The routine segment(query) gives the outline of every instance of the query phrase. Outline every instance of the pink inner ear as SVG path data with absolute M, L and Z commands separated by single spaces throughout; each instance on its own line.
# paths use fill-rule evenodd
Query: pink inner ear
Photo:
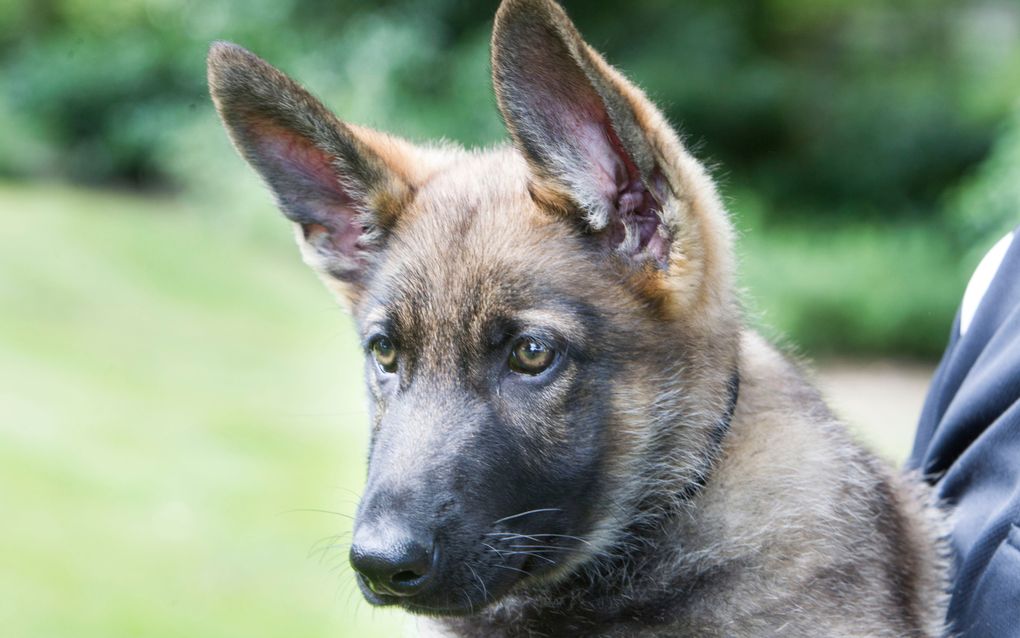
M 632 179 L 628 165 L 629 158 L 617 152 L 606 135 L 607 123 L 595 121 L 576 121 L 570 131 L 588 165 L 586 169 L 589 177 L 593 182 L 594 189 L 603 200 L 611 204 L 616 201 L 622 188 Z
M 268 131 L 264 131 L 260 139 L 263 152 L 275 159 L 280 170 L 298 176 L 305 181 L 319 185 L 325 189 L 334 189 L 339 197 L 345 196 L 339 186 L 338 176 L 327 155 L 301 136 L 277 127 L 273 127 Z
M 579 91 L 568 83 L 558 84 L 535 83 L 526 95 L 531 104 L 532 115 L 542 123 L 551 139 L 553 147 L 562 144 L 573 149 L 585 166 L 573 167 L 583 170 L 600 198 L 607 202 L 615 202 L 621 189 L 638 174 L 636 169 L 614 133 L 602 101 L 594 91 Z M 558 157 L 559 162 L 572 159 L 568 157 Z
M 646 251 L 661 267 L 668 263 L 669 241 L 662 230 L 661 203 L 642 181 L 639 170 L 605 115 L 588 113 L 589 121 L 573 120 L 572 129 L 583 156 L 590 162 L 590 177 L 610 212 L 606 237 L 611 249 L 623 249 L 629 233 L 633 238 L 625 247 L 628 256 L 635 257 Z M 657 172 L 652 179 L 662 179 Z
M 546 5 L 531 11 L 504 4 L 497 18 L 493 39 L 493 74 L 503 116 L 526 156 L 538 167 L 540 176 L 550 175 L 569 191 L 574 203 L 585 209 L 591 230 L 602 235 L 612 249 L 638 261 L 651 257 L 662 266 L 668 258 L 669 237 L 662 220 L 658 185 L 648 183 L 655 175 L 643 175 L 614 129 L 610 111 L 600 89 L 614 91 L 614 84 L 609 77 L 594 77 L 603 74 L 596 59 L 571 29 L 560 26 L 565 19 L 559 10 Z M 625 96 L 619 95 L 613 101 L 617 108 L 630 109 Z
M 281 207 L 288 218 L 302 225 L 306 240 L 320 252 L 333 257 L 342 257 L 353 262 L 358 261 L 360 249 L 359 241 L 365 231 L 356 219 L 359 209 L 356 201 L 344 187 L 331 156 L 300 135 L 272 124 L 260 123 L 249 128 L 256 149 L 257 161 L 265 177 L 276 193 Z

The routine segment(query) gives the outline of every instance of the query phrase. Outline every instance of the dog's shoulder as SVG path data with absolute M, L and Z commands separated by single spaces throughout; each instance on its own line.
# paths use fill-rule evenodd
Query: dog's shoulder
M 694 569 L 724 571 L 727 564 L 759 575 L 729 580 L 726 590 L 705 588 L 702 614 L 730 622 L 746 613 L 747 617 L 796 619 L 784 635 L 821 635 L 797 632 L 794 626 L 835 636 L 900 636 L 922 625 L 928 637 L 942 635 L 944 587 L 943 552 L 938 530 L 939 513 L 929 504 L 922 484 L 900 474 L 860 445 L 830 410 L 799 364 L 750 331 L 742 337 L 740 397 L 720 462 L 700 499 L 698 523 L 683 531 L 689 539 L 680 563 L 693 562 Z M 874 588 L 876 582 L 890 583 L 887 589 Z M 880 623 L 859 633 L 866 623 Z

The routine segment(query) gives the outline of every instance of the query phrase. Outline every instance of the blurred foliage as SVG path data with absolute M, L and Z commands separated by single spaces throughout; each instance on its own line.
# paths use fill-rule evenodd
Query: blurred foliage
M 416 135 L 443 133 L 470 143 L 493 141 L 501 134 L 488 91 L 486 41 L 481 27 L 454 37 L 444 17 L 453 3 L 367 2 L 363 1 L 297 2 L 286 0 L 228 0 L 224 2 L 128 0 L 112 4 L 74 0 L 4 0 L 0 30 L 0 69 L 7 83 L 0 104 L 0 173 L 15 176 L 57 176 L 85 182 L 159 188 L 188 186 L 229 156 L 225 146 L 199 165 L 180 158 L 183 138 L 217 135 L 205 84 L 204 56 L 209 43 L 217 38 L 238 41 L 300 78 L 346 117 Z
M 590 41 L 649 90 L 707 160 L 723 166 L 730 179 L 765 196 L 778 216 L 818 209 L 848 217 L 928 214 L 943 190 L 982 159 L 1020 90 L 1020 5 L 1009 0 L 879 2 L 875 0 L 636 0 L 577 0 L 564 3 Z M 194 135 L 210 111 L 204 84 L 203 56 L 209 41 L 220 38 L 240 42 L 304 81 L 346 118 L 418 137 L 444 136 L 469 144 L 488 143 L 503 137 L 490 96 L 487 55 L 488 37 L 496 2 L 457 0 L 223 0 L 122 0 L 112 3 L 77 0 L 1 0 L 0 9 L 0 68 L 7 86 L 0 100 L 0 175 L 61 175 L 82 181 L 153 186 L 186 186 L 205 170 L 182 170 L 175 160 L 181 136 Z
M 944 348 L 952 321 L 969 273 L 981 255 L 976 253 L 958 258 L 960 251 L 949 236 L 917 223 L 867 224 L 857 222 L 843 224 L 838 231 L 817 225 L 768 226 L 752 215 L 741 216 L 743 235 L 737 249 L 741 257 L 741 279 L 747 291 L 746 302 L 752 323 L 775 341 L 816 357 L 851 356 L 858 358 L 875 358 L 892 355 L 923 360 L 936 360 Z M 734 205 L 740 211 L 746 203 L 738 201 Z
M 949 193 L 947 210 L 956 242 L 965 249 L 969 247 L 979 251 L 987 249 L 988 242 L 1001 236 L 1020 223 L 1020 107 L 1004 125 L 1002 134 L 986 161 L 978 167 L 974 174 Z

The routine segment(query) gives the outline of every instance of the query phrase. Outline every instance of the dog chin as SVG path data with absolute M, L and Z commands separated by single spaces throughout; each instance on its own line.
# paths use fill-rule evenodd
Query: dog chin
M 464 601 L 454 605 L 449 601 L 431 601 L 428 596 L 415 597 L 411 599 L 396 596 L 380 595 L 370 592 L 365 594 L 366 599 L 372 606 L 397 606 L 408 612 L 418 615 L 432 617 L 457 617 L 470 616 L 495 603 L 498 599 Z
M 499 602 L 509 593 L 517 588 L 521 581 L 529 579 L 524 576 L 507 583 L 502 583 L 498 593 L 489 588 L 486 592 L 487 596 L 483 599 L 475 593 L 473 597 L 467 589 L 445 588 L 440 582 L 427 590 L 413 596 L 401 596 L 374 592 L 359 575 L 356 581 L 366 601 L 373 606 L 396 606 L 416 615 L 435 617 L 460 617 L 473 615 L 485 608 Z M 453 598 L 448 597 L 454 592 Z
M 492 604 L 495 601 L 488 601 L 484 603 L 479 602 L 468 606 L 465 604 L 453 607 L 445 606 L 430 606 L 409 601 L 399 603 L 404 610 L 417 615 L 432 617 L 461 617 L 470 616 L 476 614 L 484 608 Z

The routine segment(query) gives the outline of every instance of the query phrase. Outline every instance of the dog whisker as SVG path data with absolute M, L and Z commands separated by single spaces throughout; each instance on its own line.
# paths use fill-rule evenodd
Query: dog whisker
M 482 594 L 482 598 L 483 602 L 488 600 L 488 593 L 484 583 L 475 570 L 474 570 L 469 563 L 465 563 L 465 565 L 470 571 L 474 577 L 478 582 L 480 586 L 480 591 Z
M 536 550 L 559 551 L 565 551 L 571 548 L 553 546 L 551 545 L 510 545 L 509 548 L 512 549 L 532 549 Z
M 511 551 L 503 553 L 506 555 L 523 555 L 533 557 L 538 559 L 543 560 L 550 564 L 554 565 L 558 564 L 555 561 L 545 556 L 536 553 L 532 551 Z
M 348 514 L 331 510 L 316 508 L 298 508 L 296 509 L 286 510 L 282 512 L 282 514 L 303 513 L 320 513 L 343 517 L 353 521 L 354 517 Z
M 502 518 L 497 520 L 491 524 L 494 525 L 525 516 L 545 512 L 559 512 L 563 510 L 560 508 L 541 508 L 523 512 Z
M 521 534 L 510 532 L 495 532 L 486 534 L 488 536 L 502 536 L 498 541 L 507 541 L 522 538 L 540 542 L 539 538 L 560 538 L 570 540 L 575 540 L 585 544 L 591 546 L 591 542 L 581 537 L 563 534 L 547 533 L 525 534 Z
M 474 606 L 471 600 L 470 596 L 464 588 L 459 588 L 466 602 L 469 609 L 470 613 L 474 613 Z
M 534 541 L 538 543 L 542 543 L 538 538 L 525 534 L 507 533 L 487 533 L 486 536 L 501 536 L 508 534 L 508 535 L 501 538 L 496 538 L 495 542 L 503 542 L 518 539 L 525 539 Z
M 327 536 L 315 542 L 309 550 L 307 555 L 309 559 L 318 555 L 321 563 L 329 552 L 334 549 L 341 548 L 350 548 L 350 542 L 341 542 L 342 539 L 349 536 L 351 532 L 343 532 L 343 533 Z
M 493 567 L 514 571 L 526 575 L 530 575 L 530 573 L 522 569 L 506 565 L 495 564 Z

